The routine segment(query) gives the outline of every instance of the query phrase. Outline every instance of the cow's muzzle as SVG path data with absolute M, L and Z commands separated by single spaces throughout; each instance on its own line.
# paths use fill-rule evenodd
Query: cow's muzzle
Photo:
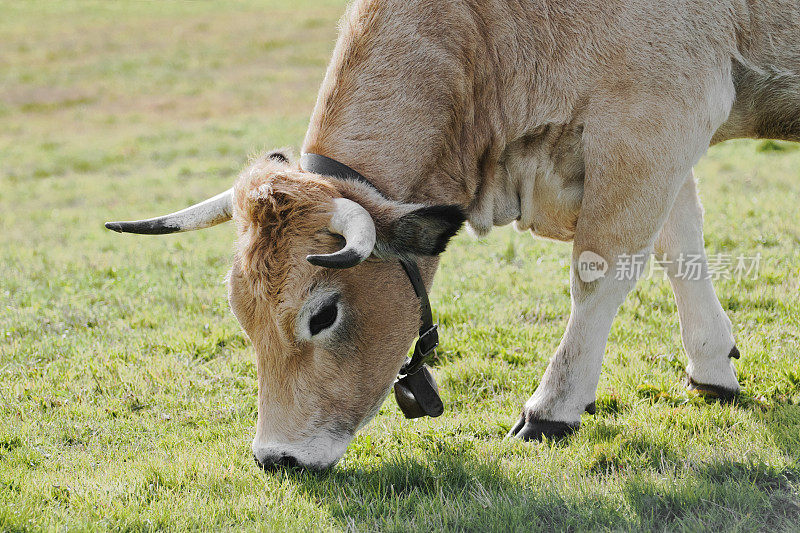
M 260 458 L 254 454 L 254 459 L 257 465 L 264 470 L 269 472 L 276 471 L 283 469 L 291 469 L 301 467 L 298 461 L 294 456 L 288 455 L 277 455 L 267 456 Z
M 337 463 L 344 454 L 352 436 L 348 434 L 332 434 L 322 431 L 320 435 L 300 441 L 290 443 L 268 442 L 253 440 L 252 451 L 256 464 L 266 471 L 273 471 L 290 469 L 323 470 L 331 467 Z

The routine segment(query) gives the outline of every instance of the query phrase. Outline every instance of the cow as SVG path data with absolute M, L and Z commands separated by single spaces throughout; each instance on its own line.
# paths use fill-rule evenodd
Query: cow
M 538 236 L 573 243 L 570 277 L 571 310 L 565 332 L 543 376 L 507 436 L 525 440 L 560 437 L 578 429 L 582 413 L 592 410 L 611 322 L 642 272 L 625 277 L 606 275 L 625 257 L 656 255 L 666 270 L 675 295 L 687 365 L 687 386 L 712 396 L 731 398 L 740 390 L 733 360 L 739 357 L 731 326 L 709 279 L 702 230 L 702 212 L 692 168 L 712 143 L 743 137 L 800 141 L 800 4 L 795 0 L 357 0 L 348 8 L 312 113 L 299 161 L 286 151 L 275 151 L 251 161 L 228 191 L 176 213 L 143 221 L 107 223 L 109 229 L 137 233 L 166 233 L 199 229 L 233 219 L 237 236 L 227 284 L 231 308 L 254 347 L 257 362 L 258 416 L 252 449 L 257 463 L 266 468 L 288 465 L 322 470 L 338 462 L 355 433 L 374 416 L 392 387 L 409 377 L 407 353 L 418 331 L 441 252 L 464 222 L 479 236 L 509 222 Z M 685 280 L 676 269 L 678 257 L 689 254 L 698 258 L 702 275 Z M 406 398 L 435 391 L 423 381 Z

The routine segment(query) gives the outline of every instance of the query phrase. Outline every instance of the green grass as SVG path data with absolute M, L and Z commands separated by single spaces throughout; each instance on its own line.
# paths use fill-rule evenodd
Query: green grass
M 0 530 L 309 530 L 629 530 L 800 531 L 800 308 L 800 151 L 785 143 L 734 142 L 713 148 L 697 169 L 705 205 L 707 252 L 763 256 L 757 280 L 716 283 L 744 357 L 737 363 L 744 394 L 736 405 L 706 403 L 679 384 L 685 363 L 669 284 L 660 279 L 643 281 L 625 303 L 610 336 L 595 416 L 585 415 L 580 432 L 562 442 L 526 443 L 501 440 L 526 398 L 533 392 L 567 322 L 569 245 L 538 241 L 505 227 L 478 241 L 462 233 L 444 256 L 432 297 L 444 339 L 435 370 L 447 409 L 440 419 L 406 421 L 391 398 L 353 442 L 341 463 L 328 473 L 264 473 L 254 466 L 250 451 L 256 412 L 256 372 L 251 349 L 227 306 L 223 281 L 232 251 L 232 226 L 164 238 L 121 236 L 102 229 L 105 220 L 167 212 L 227 188 L 249 154 L 272 146 L 299 146 L 333 42 L 341 0 L 274 2 L 0 2 L 0 332 Z

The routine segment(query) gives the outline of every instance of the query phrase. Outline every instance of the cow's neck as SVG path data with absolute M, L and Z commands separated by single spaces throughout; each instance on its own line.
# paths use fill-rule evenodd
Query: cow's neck
M 347 15 L 312 116 L 302 151 L 325 155 L 348 165 L 364 175 L 384 194 L 394 200 L 432 204 L 459 204 L 467 210 L 478 195 L 483 182 L 493 170 L 505 144 L 505 126 L 498 101 L 509 102 L 499 94 L 502 85 L 494 74 L 498 69 L 490 44 L 477 27 L 474 12 L 458 12 L 458 7 L 436 3 L 429 17 L 417 10 L 412 16 L 368 1 L 356 3 Z M 463 19 L 451 29 L 435 23 L 434 18 L 442 19 L 442 9 L 450 9 L 449 20 Z

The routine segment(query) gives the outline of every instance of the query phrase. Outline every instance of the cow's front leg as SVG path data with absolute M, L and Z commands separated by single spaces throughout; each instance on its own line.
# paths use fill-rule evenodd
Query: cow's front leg
M 626 296 L 635 284 L 641 269 L 642 258 L 647 257 L 648 249 L 638 250 L 631 254 L 598 254 L 596 247 L 592 249 L 576 246 L 573 251 L 571 274 L 572 309 L 565 333 L 535 392 L 526 403 L 521 417 L 508 435 L 528 440 L 547 436 L 552 438 L 564 436 L 578 428 L 581 414 L 586 410 L 593 411 L 596 390 L 599 379 L 605 347 L 613 320 Z M 604 276 L 588 283 L 581 278 L 589 279 L 599 266 L 608 266 Z M 628 261 L 632 269 L 622 268 L 622 261 Z
M 694 177 L 690 174 L 678 195 L 672 210 L 655 243 L 656 256 L 667 273 L 674 293 L 679 315 L 683 345 L 688 357 L 687 374 L 689 387 L 723 399 L 730 399 L 738 393 L 739 386 L 732 359 L 740 357 L 731 332 L 731 323 L 721 306 L 713 287 L 705 253 L 702 229 L 702 210 L 697 194 Z
M 561 436 L 578 428 L 583 410 L 592 410 L 606 343 L 614 317 L 643 270 L 659 231 L 663 225 L 686 178 L 711 134 L 696 132 L 694 145 L 678 144 L 680 129 L 655 131 L 649 136 L 627 130 L 624 123 L 610 124 L 593 132 L 588 126 L 584 133 L 586 168 L 583 199 L 576 229 L 571 271 L 571 312 L 566 331 L 535 392 L 526 403 L 520 418 L 508 434 L 525 440 Z M 595 264 L 607 264 L 604 275 L 599 276 Z M 652 125 L 668 124 L 665 116 L 663 122 L 653 119 Z M 688 129 L 683 140 L 692 140 L 692 132 Z

